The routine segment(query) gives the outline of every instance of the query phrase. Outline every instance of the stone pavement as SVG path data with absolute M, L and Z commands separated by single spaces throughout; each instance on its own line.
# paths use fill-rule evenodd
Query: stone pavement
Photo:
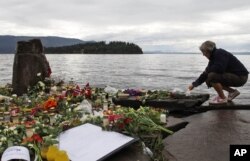
M 202 113 L 196 114 L 182 119 L 189 122 L 187 126 L 179 131 L 168 137 L 164 140 L 165 146 L 164 154 L 169 158 L 169 161 L 229 161 L 229 144 L 250 144 L 250 110 L 232 110 L 228 107 L 223 107 L 228 110 L 222 110 L 224 108 L 220 108 L 221 110 L 213 110 Z M 250 109 L 250 106 L 247 108 Z M 243 107 L 246 108 L 246 106 Z

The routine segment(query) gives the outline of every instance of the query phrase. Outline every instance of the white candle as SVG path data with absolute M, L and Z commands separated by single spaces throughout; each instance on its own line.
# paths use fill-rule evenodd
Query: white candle
M 104 116 L 103 119 L 103 126 L 105 127 L 109 125 L 109 121 L 108 116 Z
M 34 134 L 33 129 L 32 127 L 26 127 L 26 133 L 27 137 L 30 137 Z
M 108 110 L 108 103 L 109 102 L 105 101 L 103 103 L 103 108 L 104 112 L 106 110 Z
M 162 123 L 166 123 L 166 114 L 161 114 L 160 116 L 160 120 Z

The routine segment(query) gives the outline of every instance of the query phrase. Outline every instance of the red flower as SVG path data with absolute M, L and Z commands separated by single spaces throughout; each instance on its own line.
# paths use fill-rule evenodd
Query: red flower
M 92 92 L 91 89 L 86 89 L 84 93 L 86 98 L 89 98 L 90 100 Z
M 34 134 L 30 137 L 28 137 L 23 139 L 23 143 L 34 143 L 32 142 L 36 143 L 40 143 L 44 141 L 43 140 L 42 137 L 38 134 Z
M 113 114 L 115 115 L 108 115 L 109 122 L 110 122 L 123 118 L 121 117 L 123 116 L 119 115 Z
M 108 119 L 110 123 L 111 122 L 115 120 L 114 117 L 115 119 L 114 115 L 108 115 Z
M 30 137 L 32 138 L 34 142 L 41 143 L 43 141 L 42 137 L 38 134 L 34 134 Z
M 132 118 L 125 118 L 124 120 L 124 124 L 130 124 L 128 123 L 132 122 Z
M 37 112 L 41 111 L 42 108 L 41 105 L 37 105 L 37 106 L 31 109 L 31 113 L 30 114 L 34 116 L 34 114 L 35 116 Z
M 82 92 L 81 88 L 77 85 L 75 89 L 73 91 L 73 96 L 78 96 L 82 94 Z

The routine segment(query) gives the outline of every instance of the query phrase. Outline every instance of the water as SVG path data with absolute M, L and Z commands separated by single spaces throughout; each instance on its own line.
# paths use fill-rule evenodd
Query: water
M 132 88 L 141 89 L 161 89 L 168 90 L 177 89 L 185 91 L 190 83 L 194 81 L 197 78 L 207 65 L 207 59 L 200 54 L 154 54 L 132 55 L 112 55 L 108 54 L 96 55 L 79 55 L 81 54 L 61 55 L 58 54 L 54 55 L 46 55 L 46 56 L 50 63 L 52 70 L 52 77 L 64 79 L 66 82 L 72 79 L 80 85 L 84 85 L 88 82 L 93 86 L 104 87 L 107 85 L 120 89 Z M 0 85 L 3 85 L 7 83 L 11 83 L 14 55 L 0 54 Z M 236 100 L 240 103 L 250 103 L 250 84 L 249 80 L 244 87 L 237 88 L 240 90 L 241 94 Z M 239 60 L 241 60 L 250 72 L 250 55 L 236 55 Z M 205 83 L 194 90 L 194 92 L 215 94 L 213 90 L 207 88 Z

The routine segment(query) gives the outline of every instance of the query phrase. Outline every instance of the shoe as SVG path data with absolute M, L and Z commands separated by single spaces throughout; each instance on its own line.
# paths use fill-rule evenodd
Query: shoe
M 228 95 L 228 101 L 231 101 L 239 95 L 240 95 L 240 92 L 239 91 L 235 89 L 234 92 L 230 92 Z
M 216 105 L 227 104 L 228 101 L 227 98 L 223 99 L 218 96 L 215 97 L 211 100 L 209 102 L 210 105 Z

